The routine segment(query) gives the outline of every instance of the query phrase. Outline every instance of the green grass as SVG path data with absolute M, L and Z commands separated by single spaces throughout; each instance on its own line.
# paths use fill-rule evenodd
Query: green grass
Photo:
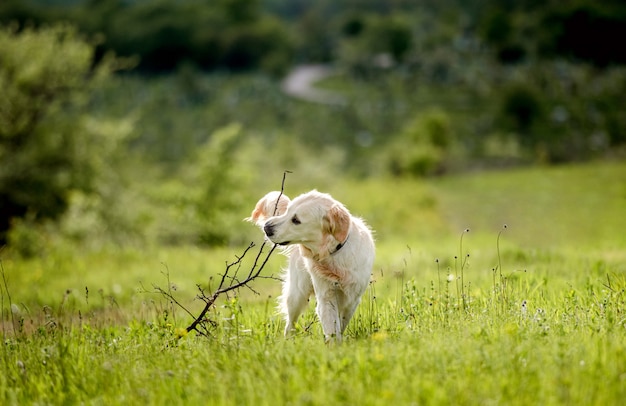
M 8 290 L 2 293 L 4 343 L 0 365 L 0 398 L 3 404 L 293 404 L 576 404 L 619 405 L 626 396 L 626 246 L 624 236 L 625 164 L 595 164 L 446 177 L 425 182 L 373 179 L 358 183 L 345 180 L 318 186 L 346 203 L 354 213 L 366 217 L 377 232 L 377 258 L 372 281 L 341 345 L 325 345 L 311 305 L 293 338 L 283 339 L 281 318 L 275 314 L 275 298 L 281 288 L 276 280 L 264 279 L 252 284 L 258 294 L 246 289 L 217 303 L 210 316 L 216 323 L 209 338 L 181 331 L 192 319 L 162 296 L 141 290 L 172 285 L 172 294 L 196 315 L 204 303 L 195 299 L 197 282 L 206 287 L 241 250 L 236 247 L 213 249 L 182 247 L 77 252 L 68 246 L 58 246 L 43 257 L 27 261 L 4 252 L 1 259 Z M 265 274 L 277 274 L 285 259 L 275 254 Z M 243 270 L 253 259 L 245 257 Z
M 626 179 L 626 168 L 623 163 L 598 163 L 575 166 L 567 166 L 518 170 L 477 175 L 457 176 L 444 179 L 436 184 L 442 192 L 441 201 L 448 220 L 459 227 L 468 226 L 486 233 L 496 232 L 506 222 L 511 228 L 511 238 L 524 247 L 535 248 L 555 248 L 578 247 L 605 249 L 623 249 L 626 245 L 626 211 L 626 183 L 619 179 Z

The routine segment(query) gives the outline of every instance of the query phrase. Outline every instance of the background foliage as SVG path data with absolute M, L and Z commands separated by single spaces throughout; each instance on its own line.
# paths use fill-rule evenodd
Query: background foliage
M 6 231 L 12 218 L 25 218 L 29 220 L 58 219 L 68 207 L 71 193 L 95 193 L 100 185 L 99 181 L 107 176 L 108 161 L 117 147 L 133 128 L 129 122 L 113 121 L 87 113 L 86 106 L 89 94 L 115 67 L 115 59 L 103 59 L 98 66 L 93 67 L 93 47 L 79 38 L 75 30 L 67 26 L 57 26 L 36 31 L 28 29 L 18 33 L 12 28 L 0 30 L 0 47 L 2 51 L 0 62 L 0 85 L 4 91 L 0 104 L 0 210 L 3 214 L 0 223 L 0 232 Z
M 239 223 L 245 204 L 272 187 L 285 169 L 307 174 L 307 184 L 322 184 L 339 174 L 353 178 L 435 176 L 478 168 L 492 168 L 622 157 L 626 140 L 626 74 L 620 40 L 626 13 L 621 1 L 511 2 L 500 0 L 424 2 L 386 1 L 327 1 L 237 0 L 133 1 L 109 0 L 41 2 L 8 0 L 0 4 L 0 22 L 5 24 L 1 64 L 7 96 L 3 110 L 2 231 L 14 225 L 14 241 L 37 241 L 32 226 L 58 230 L 75 241 L 114 241 L 118 244 L 155 242 L 224 244 L 241 242 L 245 227 Z M 327 105 L 295 101 L 283 93 L 278 78 L 300 63 L 325 63 L 334 66 L 335 74 L 317 85 L 339 94 L 344 103 Z M 110 76 L 121 65 L 127 70 Z M 583 28 L 589 37 L 576 37 Z

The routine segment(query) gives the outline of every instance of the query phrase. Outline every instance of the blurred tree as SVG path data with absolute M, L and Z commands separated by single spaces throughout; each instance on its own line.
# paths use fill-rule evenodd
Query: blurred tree
M 116 16 L 123 11 L 124 4 L 124 0 L 86 0 L 80 5 L 68 12 L 64 13 L 64 19 L 70 18 L 82 32 L 100 37 L 96 45 L 94 57 L 94 63 L 98 63 L 105 55 L 109 46 L 107 43 L 107 38 L 114 28 L 112 25 L 116 20 Z
M 396 16 L 381 21 L 376 26 L 374 32 L 374 38 L 377 38 L 379 42 L 378 46 L 381 52 L 388 52 L 395 62 L 402 62 L 405 56 L 412 46 L 412 32 L 410 22 L 398 16 Z
M 501 92 L 500 110 L 497 115 L 497 119 L 502 127 L 511 132 L 515 135 L 521 145 L 528 151 L 535 155 L 541 160 L 547 160 L 549 155 L 547 142 L 557 137 L 555 135 L 546 137 L 544 132 L 546 115 L 545 115 L 543 103 L 547 103 L 538 89 L 537 90 L 531 80 L 527 81 L 507 84 Z
M 593 63 L 597 66 L 604 67 L 611 64 L 626 64 L 626 43 L 621 39 L 626 38 L 626 5 L 622 2 L 611 1 L 601 2 L 582 1 L 578 2 L 561 4 L 557 3 L 546 9 L 544 16 L 540 22 L 541 26 L 539 47 L 543 55 L 554 55 L 573 58 Z
M 358 15 L 350 15 L 345 20 L 342 25 L 341 32 L 344 36 L 349 37 L 355 37 L 361 34 L 365 27 L 365 23 L 363 20 L 362 16 Z
M 228 20 L 234 24 L 246 24 L 253 23 L 259 19 L 261 13 L 260 0 L 218 0 L 218 4 L 223 9 Z
M 91 190 L 100 171 L 106 171 L 107 157 L 125 131 L 114 128 L 106 132 L 95 119 L 85 116 L 83 110 L 90 89 L 107 76 L 114 68 L 115 61 L 109 58 L 92 70 L 93 47 L 78 36 L 73 28 L 65 25 L 34 30 L 26 29 L 19 34 L 13 29 L 0 29 L 0 86 L 3 92 L 0 103 L 0 240 L 4 240 L 12 219 L 27 216 L 35 220 L 58 218 L 67 208 L 69 195 L 72 190 Z
M 184 1 L 161 0 L 152 2 L 142 2 L 126 6 L 117 11 L 105 34 L 109 46 L 121 55 L 137 55 L 140 59 L 139 68 L 149 71 L 171 71 L 176 69 L 183 63 L 191 62 L 205 69 L 213 69 L 224 67 L 235 70 L 243 70 L 260 68 L 268 70 L 272 73 L 284 71 L 290 62 L 292 47 L 287 30 L 282 23 L 261 11 L 258 1 L 222 0 L 216 2 L 208 1 Z
M 3 0 L 0 4 L 0 22 L 8 23 L 9 22 L 15 22 L 23 26 L 27 24 L 31 24 L 38 25 L 44 21 L 47 17 L 45 11 L 36 5 L 29 1 L 17 0 Z
M 347 17 L 342 25 L 341 30 L 343 37 L 338 57 L 341 63 L 355 73 L 369 73 L 372 69 L 389 68 L 404 61 L 405 57 L 412 47 L 413 35 L 410 21 L 399 15 L 382 16 L 374 15 L 351 14 Z
M 312 7 L 302 13 L 295 25 L 296 26 L 298 46 L 297 47 L 298 57 L 307 62 L 313 61 L 320 62 L 327 62 L 333 59 L 333 51 L 336 41 L 336 34 L 331 30 L 329 30 L 329 20 L 322 10 L 317 7 Z
M 125 7 L 122 11 L 115 14 L 115 18 L 110 24 L 110 31 L 106 32 L 107 44 L 118 53 L 126 56 L 137 55 L 140 59 L 139 67 L 150 71 L 166 71 L 175 69 L 180 62 L 191 58 L 194 54 L 194 44 L 193 40 L 194 28 L 200 23 L 209 23 L 211 20 L 205 20 L 205 16 L 194 7 L 174 7 L 170 1 L 156 1 L 154 2 L 142 2 L 130 7 Z M 215 49 L 206 49 L 207 52 L 217 53 Z M 211 38 L 202 37 L 207 41 Z
M 138 68 L 148 72 L 169 72 L 177 69 L 180 64 L 193 63 L 204 69 L 216 69 L 226 67 L 230 69 L 267 69 L 272 73 L 284 71 L 289 65 L 293 46 L 290 33 L 285 24 L 264 11 L 259 0 L 163 0 L 130 2 L 122 0 L 90 0 L 74 2 L 60 2 L 65 6 L 53 6 L 41 0 L 33 0 L 26 3 L 20 0 L 10 0 L 0 3 L 0 23 L 16 22 L 22 27 L 69 20 L 85 33 L 99 40 L 95 55 L 96 63 L 109 50 L 123 56 L 137 56 L 140 60 Z
M 540 119 L 542 113 L 541 98 L 540 94 L 527 83 L 522 84 L 513 84 L 508 86 L 504 91 L 503 101 L 501 105 L 503 114 L 509 122 L 510 128 L 523 134 L 527 134 L 535 122 Z
M 243 70 L 261 68 L 267 72 L 279 74 L 283 74 L 290 66 L 291 52 L 291 43 L 280 22 L 270 17 L 266 17 L 254 24 L 229 26 L 222 34 L 221 41 L 223 52 L 223 58 L 222 63 L 230 69 Z
M 513 16 L 511 10 L 494 9 L 487 13 L 481 24 L 482 35 L 485 41 L 493 47 L 500 62 L 507 63 L 514 63 L 519 62 L 524 58 L 526 51 L 515 34 L 517 30 L 512 22 Z

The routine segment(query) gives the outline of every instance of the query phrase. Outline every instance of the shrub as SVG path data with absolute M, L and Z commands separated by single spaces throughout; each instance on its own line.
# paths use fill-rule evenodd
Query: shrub
M 195 203 L 195 210 L 202 222 L 202 228 L 200 236 L 201 242 L 213 244 L 226 242 L 229 237 L 229 222 L 223 215 L 224 211 L 228 212 L 242 203 L 238 199 L 235 190 L 235 181 L 232 169 L 235 163 L 235 153 L 242 137 L 242 127 L 237 124 L 231 124 L 214 132 L 206 143 L 199 148 L 196 157 L 197 175 L 197 183 L 199 187 L 199 197 Z
M 418 116 L 406 125 L 402 132 L 396 138 L 389 148 L 389 166 L 391 173 L 398 176 L 403 175 L 423 176 L 441 173 L 446 170 L 446 161 L 452 147 L 453 139 L 450 118 L 445 112 L 437 108 L 433 108 Z
M 84 109 L 90 91 L 113 70 L 115 61 L 109 57 L 96 67 L 92 68 L 93 47 L 77 35 L 74 29 L 66 25 L 38 29 L 27 29 L 19 33 L 12 29 L 0 29 L 0 49 L 4 50 L 0 63 L 0 86 L 3 90 L 0 107 L 0 240 L 4 240 L 12 218 L 29 215 L 35 222 L 45 219 L 57 219 L 67 209 L 70 190 L 93 191 L 99 174 L 107 169 L 109 155 L 127 132 L 118 132 L 116 127 L 109 128 L 98 119 L 87 117 Z
M 606 68 L 601 75 L 597 75 L 596 69 L 588 65 L 560 63 L 522 66 L 513 71 L 513 76 L 498 94 L 499 102 L 495 123 L 504 131 L 516 135 L 521 146 L 538 159 L 553 162 L 561 162 L 588 159 L 608 152 L 610 148 L 618 147 L 624 143 L 623 135 L 624 121 L 621 114 L 626 86 L 626 69 L 620 67 Z
M 504 92 L 502 104 L 502 114 L 510 127 L 515 130 L 524 134 L 528 133 L 535 122 L 540 119 L 542 112 L 541 100 L 539 94 L 526 83 L 524 84 L 514 84 L 509 86 Z

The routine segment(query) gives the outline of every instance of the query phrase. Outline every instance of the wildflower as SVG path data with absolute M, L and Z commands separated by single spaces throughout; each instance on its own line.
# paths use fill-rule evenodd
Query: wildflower
M 19 316 L 21 314 L 21 310 L 20 310 L 19 306 L 13 303 L 11 305 L 11 311 L 14 315 Z
M 18 367 L 20 371 L 20 374 L 24 375 L 26 372 L 26 368 L 24 362 L 20 360 L 18 360 L 16 364 Z
M 388 336 L 386 332 L 382 331 L 378 331 L 374 333 L 373 333 L 371 337 L 372 340 L 377 341 L 382 341 L 386 340 Z
M 177 337 L 178 338 L 183 338 L 187 336 L 188 332 L 186 328 L 176 328 L 175 330 L 175 334 Z

